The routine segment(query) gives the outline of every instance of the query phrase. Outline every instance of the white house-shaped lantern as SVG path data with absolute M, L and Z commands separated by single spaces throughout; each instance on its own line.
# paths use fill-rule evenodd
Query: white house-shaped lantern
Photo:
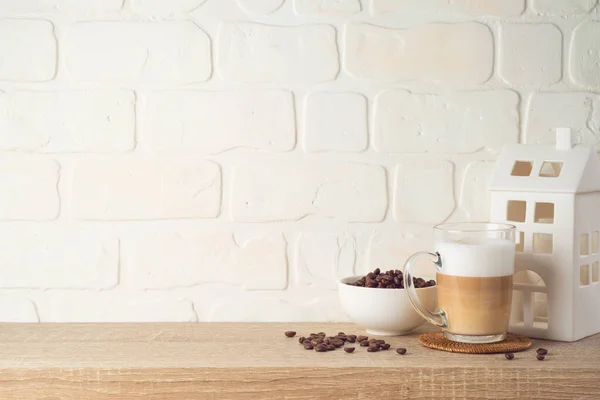
M 491 221 L 511 223 L 517 227 L 516 265 L 510 331 L 532 337 L 566 341 L 575 341 L 600 331 L 600 159 L 593 148 L 579 144 L 573 146 L 573 136 L 569 128 L 558 128 L 556 145 L 509 145 L 503 149 L 496 164 L 490 187 Z

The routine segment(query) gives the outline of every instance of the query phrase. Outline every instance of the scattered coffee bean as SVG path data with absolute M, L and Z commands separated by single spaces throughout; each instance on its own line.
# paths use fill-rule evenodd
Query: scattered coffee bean
M 327 351 L 331 351 L 335 350 L 336 347 L 333 345 L 330 344 L 326 346 L 327 350 Z
M 347 337 L 347 341 L 351 343 L 355 343 L 357 339 L 357 336 L 355 335 L 348 335 Z
M 337 348 L 343 347 L 344 343 L 341 341 L 334 341 L 336 342 L 332 342 L 332 345 Z
M 347 335 L 343 332 L 338 332 L 338 334 L 336 335 L 341 336 L 345 336 Z
M 368 338 L 369 337 L 360 335 L 357 337 L 357 341 L 360 342 L 365 341 L 363 340 L 368 340 Z
M 327 335 L 323 332 L 318 332 L 317 335 L 324 336 L 325 336 Z
M 369 352 L 378 352 L 379 350 L 379 348 L 377 347 L 368 347 L 367 350 Z
M 311 350 L 315 348 L 314 347 L 311 343 L 306 343 L 308 344 L 304 344 L 304 348 L 307 350 Z
M 355 349 L 354 347 L 345 347 L 344 350 L 347 353 L 353 353 Z
M 374 288 L 397 289 L 404 289 L 404 281 L 403 272 L 398 270 L 390 270 L 386 272 L 381 272 L 379 268 L 367 274 L 354 282 L 348 283 L 348 285 L 354 286 Z M 436 282 L 433 280 L 426 281 L 422 278 L 417 278 L 413 278 L 413 283 L 416 288 L 423 288 L 437 285 Z
M 318 352 L 326 352 L 327 350 L 327 346 L 323 344 L 320 344 L 316 346 L 315 349 Z
M 290 338 L 295 336 L 296 334 L 296 332 L 294 331 L 286 331 L 285 334 L 285 336 Z
M 385 340 L 379 340 L 375 339 L 375 342 L 379 344 L 385 344 Z
M 298 338 L 298 342 L 302 344 L 306 339 L 304 336 L 301 336 Z
M 389 343 L 384 343 L 386 344 L 382 344 L 381 346 L 383 349 L 384 350 L 389 350 L 391 346 Z
M 548 350 L 543 348 L 538 348 L 536 352 L 537 352 L 538 355 L 542 355 L 544 356 L 548 354 Z
M 506 359 L 509 360 L 513 360 L 514 358 L 514 354 L 512 353 L 506 353 L 505 356 Z
M 321 339 L 313 339 L 311 342 L 312 345 L 315 346 L 316 346 L 323 343 L 323 340 Z
M 362 347 L 366 347 L 369 346 L 369 342 L 366 340 L 364 340 L 360 342 L 360 346 Z
M 545 358 L 545 356 L 540 354 L 538 354 L 536 358 L 538 359 L 536 360 L 543 361 Z
M 400 348 L 396 349 L 396 352 L 401 355 L 407 354 L 405 353 L 407 352 L 406 348 Z

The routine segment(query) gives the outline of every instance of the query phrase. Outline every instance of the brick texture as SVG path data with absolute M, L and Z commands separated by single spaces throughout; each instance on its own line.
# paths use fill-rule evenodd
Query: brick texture
M 383 219 L 387 205 L 386 179 L 384 171 L 381 167 L 354 163 L 287 163 L 274 166 L 269 164 L 262 163 L 236 166 L 232 176 L 232 194 L 230 208 L 232 218 L 237 221 L 249 222 L 286 220 L 291 221 L 311 216 L 336 219 L 349 222 L 377 222 Z
M 283 5 L 285 0 L 236 0 L 239 7 L 249 15 L 267 15 L 272 13 L 277 10 Z
M 356 93 L 339 93 L 313 92 L 305 99 L 304 129 L 305 147 L 307 151 L 316 152 L 329 151 L 358 152 L 366 149 L 368 142 L 367 101 L 364 96 Z
M 148 13 L 156 15 L 170 15 L 190 12 L 198 8 L 206 2 L 206 0 L 172 0 L 168 1 L 158 0 L 131 0 L 133 10 L 138 13 Z
M 130 244 L 127 266 L 127 275 L 124 279 L 124 284 L 145 289 L 187 287 L 200 284 L 213 283 L 241 286 L 248 289 L 281 290 L 287 287 L 287 271 L 286 242 L 281 234 L 252 238 L 243 243 L 237 243 L 231 233 L 216 234 L 212 233 L 182 236 L 177 234 L 158 234 L 142 238 Z
M 294 9 L 297 14 L 303 16 L 330 15 L 334 16 L 337 15 L 348 15 L 360 12 L 362 8 L 359 0 L 294 0 Z
M 600 34 L 600 22 L 584 22 L 574 30 L 571 48 L 570 67 L 573 81 L 577 84 L 585 88 L 591 88 L 598 89 L 600 86 L 600 43 L 597 41 Z
M 49 153 L 72 152 L 93 152 L 106 153 L 132 150 L 135 144 L 134 138 L 135 130 L 135 100 L 133 92 L 118 90 L 99 90 L 97 91 L 49 91 L 45 92 L 21 91 L 0 94 L 0 148 L 8 150 L 44 152 Z
M 432 225 L 446 221 L 488 221 L 489 182 L 499 151 L 507 143 L 553 143 L 555 127 L 572 127 L 580 142 L 600 148 L 600 24 L 596 0 L 0 0 L 0 322 L 108 321 L 345 321 L 336 290 L 339 278 L 379 269 L 401 269 L 410 253 L 432 248 Z M 421 271 L 427 277 L 435 272 L 430 265 Z
M 239 82 L 300 82 L 305 83 L 329 81 L 335 79 L 339 70 L 338 51 L 336 41 L 336 30 L 328 25 L 312 25 L 293 27 L 282 27 L 242 22 L 230 23 L 221 24 L 218 35 L 217 68 L 223 78 Z
M 354 275 L 354 271 L 357 260 L 358 249 L 356 237 L 350 233 L 324 233 L 302 232 L 296 244 L 295 275 L 295 281 L 300 284 L 307 285 L 316 285 L 331 289 L 336 289 L 339 279 Z
M 54 27 L 51 22 L 43 20 L 19 19 L 1 19 L 0 24 L 0 36 L 11 40 L 0 40 L 0 58 L 2 62 L 0 66 L 0 81 L 33 82 L 50 81 L 55 76 L 57 59 L 57 46 L 54 34 Z
M 389 29 L 367 24 L 350 24 L 345 27 L 344 69 L 355 78 L 391 81 L 405 81 L 414 80 L 429 81 L 463 85 L 485 82 L 491 75 L 493 67 L 493 37 L 488 27 L 478 23 L 460 23 L 456 24 L 427 24 L 404 30 Z M 448 47 L 452 49 L 452 57 L 447 56 Z
M 196 218 L 214 218 L 220 213 L 221 177 L 219 166 L 211 162 L 203 161 L 174 159 L 166 160 L 139 160 L 127 158 L 107 161 L 81 161 L 74 166 L 74 177 L 72 183 L 72 214 L 75 218 L 87 220 L 134 220 Z
M 536 86 L 552 84 L 560 80 L 562 73 L 562 35 L 559 29 L 553 24 L 505 24 L 501 26 L 500 43 L 500 74 L 504 80 L 513 85 L 527 85 Z
M 9 229 L 3 228 L 0 232 L 0 272 L 3 277 L 0 288 L 31 288 L 106 289 L 118 284 L 119 250 L 119 243 L 116 238 L 91 232 L 69 231 L 52 231 L 44 227 L 36 231 Z
M 448 161 L 436 161 L 430 163 L 418 162 L 409 162 L 396 166 L 393 207 L 395 220 L 402 222 L 419 222 L 433 224 L 441 223 L 451 214 L 455 207 L 455 201 L 453 189 L 454 165 Z
M 84 1 L 76 0 L 24 0 L 14 1 L 6 0 L 0 2 L 0 13 L 4 13 L 9 14 L 28 13 L 52 13 L 57 14 L 61 12 L 85 12 L 104 13 L 117 12 L 121 10 L 123 5 L 123 0 L 88 0 Z
M 428 95 L 415 94 L 402 90 L 389 90 L 377 96 L 374 108 L 374 145 L 379 152 L 408 153 L 470 153 L 486 148 L 498 151 L 505 143 L 517 143 L 519 134 L 519 117 L 518 112 L 519 98 L 516 92 L 508 91 L 475 91 Z M 461 114 L 461 119 L 452 117 Z
M 295 143 L 295 121 L 294 100 L 291 92 L 278 90 L 279 91 L 258 91 L 233 93 L 227 92 L 198 92 L 192 91 L 170 92 L 160 92 L 149 94 L 145 103 L 141 108 L 142 134 L 148 141 L 148 145 L 155 151 L 170 152 L 217 153 L 239 148 L 277 152 L 291 150 Z
M 478 0 L 460 0 L 456 1 L 438 0 L 421 0 L 417 2 L 409 0 L 371 0 L 371 10 L 373 14 L 399 12 L 408 13 L 412 12 L 448 14 L 463 14 L 493 16 L 508 16 L 519 15 L 524 11 L 525 5 L 525 0 L 504 0 L 500 1 Z M 551 3 L 546 0 L 538 0 L 541 4 L 542 2 Z
M 197 25 L 189 21 L 173 21 L 160 23 L 140 22 L 81 22 L 69 27 L 64 42 L 64 51 L 66 59 L 66 67 L 72 79 L 85 82 L 148 83 L 156 82 L 165 83 L 190 83 L 204 81 L 210 77 L 212 68 L 210 39 Z
M 58 184 L 60 167 L 55 161 L 43 158 L 27 156 L 22 157 L 14 156 L 0 157 L 0 220 L 48 221 L 57 218 L 60 210 L 60 200 L 57 188 Z

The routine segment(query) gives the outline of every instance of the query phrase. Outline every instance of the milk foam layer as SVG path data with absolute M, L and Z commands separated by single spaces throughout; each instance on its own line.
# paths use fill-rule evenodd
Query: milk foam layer
M 438 272 L 449 275 L 472 277 L 494 277 L 512 275 L 514 271 L 515 243 L 509 240 L 497 239 L 464 239 L 458 242 L 442 241 L 436 242 L 436 251 L 440 253 L 442 261 L 442 267 L 438 268 Z

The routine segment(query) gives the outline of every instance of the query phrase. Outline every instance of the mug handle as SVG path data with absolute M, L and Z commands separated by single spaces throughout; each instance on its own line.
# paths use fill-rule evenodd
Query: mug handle
M 427 321 L 441 328 L 447 328 L 447 319 L 444 310 L 438 309 L 431 311 L 423 306 L 416 292 L 413 280 L 412 268 L 419 258 L 425 257 L 439 267 L 441 266 L 441 258 L 439 252 L 433 253 L 422 251 L 414 254 L 409 257 L 404 267 L 404 282 L 408 295 L 409 300 L 415 310 Z

